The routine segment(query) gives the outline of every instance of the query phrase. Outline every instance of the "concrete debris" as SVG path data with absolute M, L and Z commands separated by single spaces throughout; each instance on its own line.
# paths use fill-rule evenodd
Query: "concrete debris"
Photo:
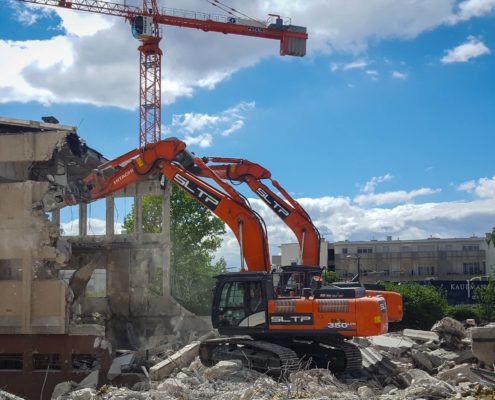
M 476 358 L 484 364 L 488 366 L 493 366 L 495 363 L 495 326 L 487 326 L 485 327 L 476 327 L 471 329 L 472 347 L 472 352 Z
M 58 399 L 59 397 L 69 393 L 69 392 L 73 391 L 76 387 L 77 386 L 75 382 L 71 381 L 65 381 L 67 382 L 62 382 L 56 385 L 54 389 L 52 394 L 51 399 L 54 400 Z
M 114 359 L 107 374 L 107 379 L 112 380 L 119 376 L 123 372 L 129 371 L 130 367 L 133 363 L 135 359 L 135 353 L 126 354 L 115 358 Z
M 441 346 L 442 345 L 449 348 L 461 348 L 465 347 L 466 343 L 461 340 L 466 338 L 466 332 L 463 324 L 455 319 L 448 317 L 446 317 L 441 320 L 435 323 L 431 330 L 431 331 L 439 334 Z
M 362 399 L 370 399 L 376 396 L 375 392 L 369 387 L 367 386 L 362 386 L 357 389 L 358 396 Z
M 444 334 L 448 334 L 456 336 L 460 338 L 466 337 L 466 333 L 464 327 L 462 323 L 450 317 L 446 317 L 441 320 L 435 323 L 431 330 L 432 332 L 436 332 L 440 334 L 440 335 Z
M 430 373 L 433 373 L 435 367 L 427 353 L 426 353 L 416 350 L 413 349 L 411 352 L 411 356 L 415 366 Z
M 487 369 L 476 368 L 469 346 L 462 341 L 464 348 L 451 348 L 446 342 L 444 347 L 439 347 L 444 334 L 461 339 L 457 324 L 442 320 L 437 324 L 438 332 L 431 332 L 406 330 L 405 334 L 393 333 L 372 338 L 357 338 L 352 341 L 360 349 L 363 359 L 363 370 L 337 377 L 325 369 L 311 369 L 301 366 L 300 370 L 277 380 L 243 366 L 240 360 L 221 361 L 210 367 L 203 366 L 198 357 L 199 342 L 195 341 L 172 354 L 165 359 L 150 367 L 149 358 L 140 382 L 129 384 L 132 388 L 105 386 L 95 390 L 96 370 L 87 377 L 88 387 L 84 388 L 72 382 L 67 382 L 57 385 L 52 400 L 84 400 L 179 399 L 196 400 L 203 399 L 228 400 L 313 399 L 363 400 L 464 399 L 489 398 L 495 394 L 495 373 Z M 142 355 L 132 352 L 116 358 L 113 370 L 124 370 L 130 365 L 140 365 Z M 177 344 L 170 335 L 156 335 L 151 343 L 159 348 L 171 343 Z M 147 348 L 147 354 L 152 354 L 156 349 Z
M 418 330 L 410 329 L 404 329 L 402 333 L 403 335 L 404 336 L 408 338 L 418 342 L 422 342 L 439 341 L 439 337 L 437 333 L 429 331 Z
M 221 361 L 212 367 L 207 370 L 204 375 L 207 379 L 216 379 L 230 375 L 234 374 L 242 369 L 242 360 L 231 360 L 229 361 Z
M 371 344 L 377 347 L 391 351 L 391 349 L 397 350 L 401 353 L 406 351 L 411 348 L 414 344 L 414 342 L 402 336 L 394 336 L 390 334 L 383 334 L 385 335 L 374 336 L 369 338 Z
M 450 351 L 443 348 L 438 349 L 433 351 L 428 354 L 428 355 L 434 364 L 437 367 L 448 361 L 452 361 L 457 364 L 461 364 L 469 361 L 473 359 L 472 353 L 470 349 L 466 349 L 454 351 Z
M 92 400 L 96 398 L 96 393 L 95 389 L 87 388 L 83 389 L 80 389 L 75 391 L 71 393 L 69 398 L 72 400 Z M 61 399 L 60 400 L 65 398 L 66 397 L 62 396 L 57 399 Z
M 190 364 L 194 358 L 198 356 L 199 350 L 200 341 L 195 341 L 186 346 L 163 361 L 155 365 L 151 368 L 149 372 L 151 378 L 155 380 L 159 380 L 163 379 L 167 377 L 172 373 L 174 369 L 178 368 L 182 368 Z
M 99 371 L 100 370 L 97 370 L 93 371 L 84 378 L 77 386 L 79 388 L 91 388 L 96 389 L 98 385 Z
M 463 364 L 453 367 L 455 368 L 448 369 L 438 373 L 437 378 L 443 381 L 446 381 L 456 385 L 462 382 L 473 382 L 477 380 L 477 376 L 471 371 L 471 364 Z
M 25 400 L 19 397 L 9 393 L 2 390 L 0 390 L 0 400 Z

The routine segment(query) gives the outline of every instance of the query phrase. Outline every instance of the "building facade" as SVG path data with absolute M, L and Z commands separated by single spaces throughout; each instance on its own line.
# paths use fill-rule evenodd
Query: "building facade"
M 416 240 L 407 240 L 393 239 L 389 236 L 384 240 L 358 241 L 343 241 L 331 243 L 322 240 L 321 249 L 320 265 L 338 273 L 342 279 L 348 279 L 360 272 L 361 280 L 365 282 L 388 281 L 413 281 L 433 279 L 458 280 L 466 280 L 486 276 L 495 270 L 495 248 L 492 244 L 488 245 L 484 237 L 454 238 L 443 239 L 437 238 L 431 238 Z M 281 265 L 288 265 L 299 261 L 299 246 L 293 243 L 281 245 Z

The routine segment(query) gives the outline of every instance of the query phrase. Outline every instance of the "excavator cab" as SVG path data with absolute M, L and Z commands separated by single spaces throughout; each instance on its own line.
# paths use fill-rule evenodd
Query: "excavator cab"
M 303 289 L 310 288 L 312 291 L 321 287 L 322 281 L 322 272 L 320 267 L 310 267 L 294 265 L 282 267 L 279 271 L 274 273 L 274 290 L 277 297 L 294 297 L 303 295 Z
M 273 298 L 273 282 L 271 274 L 263 272 L 243 272 L 241 273 L 231 273 L 217 276 L 212 309 L 212 323 L 214 327 L 218 329 L 221 334 L 250 334 L 254 334 L 267 329 L 268 325 L 267 312 L 267 302 Z

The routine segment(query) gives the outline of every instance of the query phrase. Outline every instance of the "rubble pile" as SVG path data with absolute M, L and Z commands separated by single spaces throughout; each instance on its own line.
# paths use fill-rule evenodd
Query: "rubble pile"
M 310 369 L 307 362 L 301 365 L 299 370 L 282 377 L 272 377 L 244 367 L 240 360 L 222 361 L 211 367 L 205 367 L 197 358 L 199 341 L 193 341 L 169 357 L 148 368 L 141 364 L 141 380 L 122 388 L 117 384 L 98 386 L 95 379 L 87 379 L 79 385 L 68 382 L 58 384 L 51 399 L 72 400 L 191 399 L 239 400 L 264 399 L 290 399 L 389 400 L 402 399 L 406 400 L 421 399 L 495 399 L 495 376 L 494 367 L 495 359 L 491 360 L 491 365 L 476 358 L 471 350 L 471 331 L 478 328 L 466 327 L 452 318 L 444 318 L 429 331 L 406 329 L 401 332 L 366 338 L 355 338 L 354 343 L 360 348 L 363 358 L 363 368 L 359 372 L 338 376 L 325 369 Z M 128 369 L 123 360 L 134 364 L 139 357 L 131 357 L 130 353 L 119 360 L 120 371 L 123 376 Z

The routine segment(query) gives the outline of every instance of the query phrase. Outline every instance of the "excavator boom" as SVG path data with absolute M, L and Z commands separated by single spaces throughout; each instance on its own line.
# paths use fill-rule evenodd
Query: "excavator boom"
M 87 177 L 63 190 L 62 194 L 54 193 L 46 204 L 55 204 L 54 198 L 59 199 L 56 209 L 66 205 L 90 202 L 107 196 L 131 184 L 156 176 L 157 180 L 162 175 L 186 192 L 226 223 L 231 229 L 239 242 L 241 250 L 241 269 L 244 269 L 244 259 L 250 271 L 270 271 L 270 259 L 265 226 L 261 217 L 247 205 L 239 194 L 229 185 L 224 182 L 199 159 L 187 151 L 185 143 L 175 138 L 171 138 L 148 144 L 143 148 L 133 150 L 111 161 L 106 162 L 90 173 Z M 196 163 L 204 172 L 204 176 L 213 180 L 220 188 L 214 187 L 189 171 Z M 45 211 L 49 211 L 49 207 L 44 207 Z
M 300 246 L 300 258 L 299 263 L 306 265 L 319 265 L 320 257 L 320 234 L 303 207 L 284 190 L 279 183 L 271 178 L 271 172 L 258 164 L 242 159 L 234 158 L 211 157 L 204 159 L 208 162 L 217 163 L 208 167 L 223 179 L 240 182 L 245 182 L 250 188 L 293 232 L 297 238 Z M 281 195 L 276 193 L 261 181 L 264 180 L 270 180 L 273 186 L 279 191 Z

